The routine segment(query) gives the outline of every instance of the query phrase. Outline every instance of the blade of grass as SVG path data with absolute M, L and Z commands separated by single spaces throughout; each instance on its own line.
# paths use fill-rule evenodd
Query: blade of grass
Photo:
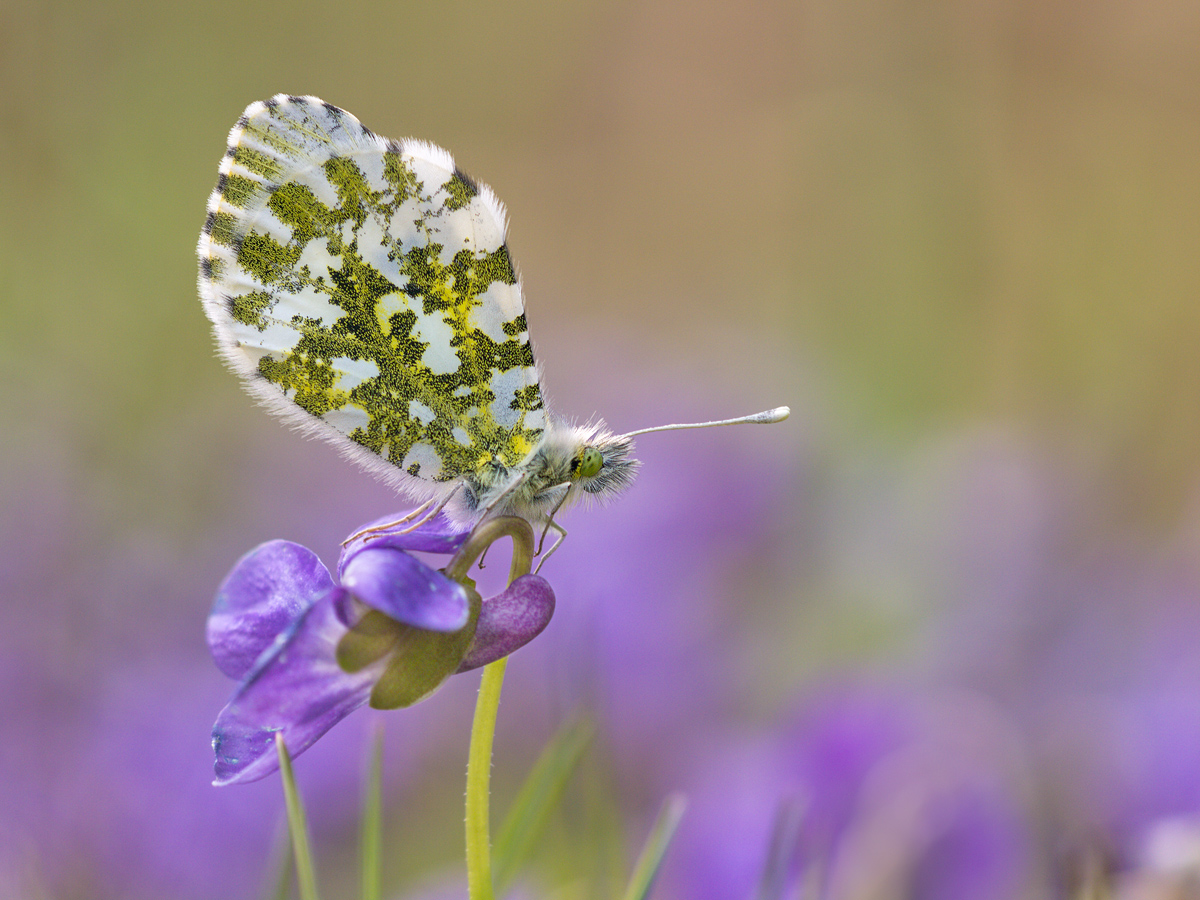
M 493 872 L 497 895 L 503 895 L 545 830 L 551 813 L 561 800 L 567 783 L 594 735 L 594 727 L 590 722 L 578 720 L 561 728 L 545 747 L 517 795 L 499 830 L 493 849 Z
M 286 824 L 281 821 L 277 836 L 273 841 L 273 849 L 271 853 L 273 878 L 271 879 L 269 891 L 264 895 L 264 900 L 289 900 L 291 895 L 292 875 L 292 856 L 290 838 Z
M 686 798 L 680 794 L 673 794 L 667 798 L 658 816 L 636 864 L 628 886 L 623 896 L 623 900 L 646 900 L 673 836 L 686 807 Z
M 318 895 L 305 814 L 295 782 L 290 755 L 283 740 L 282 734 L 276 732 L 276 746 L 280 763 L 281 779 L 283 783 L 293 854 L 295 858 L 298 888 L 301 900 L 318 900 Z
M 777 810 L 767 860 L 756 896 L 756 900 L 782 900 L 787 883 L 788 875 L 797 850 L 800 830 L 804 818 L 805 806 L 798 798 L 793 797 L 782 802 Z
M 370 766 L 365 792 L 360 832 L 360 860 L 361 900 L 380 900 L 382 892 L 381 869 L 382 841 L 382 765 L 383 729 L 379 725 L 375 730 Z

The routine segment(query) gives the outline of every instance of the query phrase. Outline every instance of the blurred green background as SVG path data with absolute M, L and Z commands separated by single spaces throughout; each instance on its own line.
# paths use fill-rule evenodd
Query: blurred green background
M 148 684 L 164 706 L 198 679 L 213 716 L 230 687 L 204 665 L 203 620 L 215 584 L 238 553 L 271 536 L 303 541 L 328 556 L 342 534 L 403 504 L 319 444 L 303 442 L 254 406 L 217 360 L 197 295 L 194 249 L 227 131 L 247 104 L 279 92 L 315 94 L 350 111 L 379 134 L 438 142 L 507 204 L 537 351 L 554 408 L 567 416 L 603 415 L 616 430 L 791 404 L 790 423 L 732 434 L 693 476 L 695 493 L 720 495 L 721 481 L 764 472 L 774 531 L 744 562 L 742 593 L 728 601 L 746 675 L 741 709 L 766 720 L 820 672 L 898 659 L 929 666 L 913 624 L 941 614 L 933 586 L 947 509 L 968 503 L 947 480 L 960 446 L 993 441 L 1042 469 L 1064 519 L 1063 554 L 1085 560 L 1117 535 L 1148 552 L 1193 560 L 1200 535 L 1200 303 L 1200 5 L 1180 1 L 899 3 L 865 0 L 550 3 L 77 3 L 6 0 L 0 11 L 0 370 L 8 398 L 0 445 L 3 610 L 9 771 L 56 745 L 84 755 L 114 695 L 137 707 Z M 82 816 L 70 790 L 54 788 L 68 763 L 44 770 L 40 826 L 27 828 L 17 793 L 3 794 L 0 867 L 72 897 L 110 862 L 93 837 L 110 813 Z M 689 436 L 662 436 L 637 488 L 692 462 Z M 445 859 L 454 859 L 458 761 L 445 788 L 425 805 L 449 804 Z M 126 872 L 95 896 L 154 896 L 157 881 Z M 208 713 L 176 721 L 204 761 Z M 599 534 L 624 522 L 603 510 L 567 518 Z M 148 830 L 172 801 L 147 795 L 136 805 Z M 58 843 L 38 836 L 69 808 L 73 830 Z M 196 663 L 176 684 L 153 673 L 179 657 Z M 598 564 L 582 539 L 563 556 L 574 567 Z M 220 827 L 268 836 L 271 824 L 246 819 Z M 933 553 L 917 576 L 894 558 Z M 79 791 L 105 796 L 105 765 Z M 1000 483 L 987 502 L 1011 499 Z

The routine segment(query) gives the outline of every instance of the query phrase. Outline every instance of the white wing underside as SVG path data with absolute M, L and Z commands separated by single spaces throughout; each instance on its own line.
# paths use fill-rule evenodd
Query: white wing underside
M 419 385 L 387 401 L 419 437 L 400 460 L 387 458 L 398 444 L 385 444 L 378 451 L 349 436 L 364 434 L 379 409 L 366 402 L 347 402 L 318 414 L 300 405 L 307 383 L 289 389 L 263 377 L 263 358 L 272 363 L 293 354 L 296 371 L 309 356 L 295 352 L 311 323 L 336 335 L 347 310 L 333 302 L 330 287 L 345 270 L 345 247 L 353 242 L 364 271 L 398 288 L 375 300 L 374 312 L 385 331 L 395 314 L 416 316 L 407 338 L 422 351 L 413 368 L 433 376 L 451 377 L 466 365 L 450 343 L 460 329 L 443 310 L 427 311 L 415 289 L 405 255 L 415 248 L 442 247 L 430 258 L 447 271 L 464 248 L 482 263 L 505 248 L 505 209 L 489 188 L 464 179 L 447 150 L 419 140 L 387 141 L 367 129 L 352 115 L 313 98 L 280 96 L 250 106 L 231 132 L 217 187 L 208 200 L 208 219 L 197 248 L 202 268 L 198 287 L 222 357 L 242 378 L 248 391 L 273 413 L 303 433 L 333 442 L 344 456 L 417 499 L 444 499 L 463 473 L 446 464 L 452 444 L 485 439 L 465 436 L 480 414 L 478 406 L 447 421 L 458 428 L 426 429 L 446 398 Z M 514 272 L 511 281 L 493 279 L 470 303 L 467 324 L 495 344 L 527 350 L 527 363 L 492 372 L 486 384 L 467 381 L 452 392 L 463 399 L 483 387 L 496 397 L 483 407 L 499 437 L 538 432 L 548 425 L 543 407 L 517 409 L 521 391 L 541 391 L 524 324 L 522 290 Z M 398 194 L 384 167 L 387 154 L 399 155 L 405 171 L 422 189 L 391 207 L 372 200 L 361 220 L 347 220 L 323 238 L 306 240 L 269 203 L 281 184 L 301 198 L 315 197 L 317 213 L 340 212 L 349 207 L 325 167 L 331 161 L 352 160 L 369 188 L 392 204 Z M 364 357 L 336 356 L 319 361 L 332 398 L 379 380 L 381 367 L 391 371 L 395 346 Z M 241 251 L 248 235 L 257 242 L 299 252 L 285 274 L 256 268 Z M 448 275 L 445 289 L 462 288 Z

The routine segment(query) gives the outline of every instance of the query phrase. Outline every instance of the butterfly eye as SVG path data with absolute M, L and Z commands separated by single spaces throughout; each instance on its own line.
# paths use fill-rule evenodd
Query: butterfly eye
M 574 478 L 591 478 L 599 473 L 603 465 L 603 456 L 595 447 L 584 447 L 574 460 L 573 473 Z

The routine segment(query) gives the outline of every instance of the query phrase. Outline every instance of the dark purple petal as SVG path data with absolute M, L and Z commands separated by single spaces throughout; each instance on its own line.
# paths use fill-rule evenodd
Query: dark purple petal
M 340 575 L 353 557 L 365 549 L 389 548 L 398 550 L 437 553 L 449 555 L 455 552 L 462 544 L 471 531 L 470 527 L 455 525 L 442 513 L 412 531 L 405 531 L 412 523 L 396 524 L 407 514 L 397 513 L 376 520 L 360 528 L 357 533 L 376 527 L 394 525 L 391 530 L 357 537 L 344 546 L 339 560 L 338 571 Z
M 547 580 L 535 575 L 526 575 L 518 578 L 503 592 L 485 602 L 482 607 L 473 641 L 457 671 L 461 673 L 485 665 L 510 654 L 532 640 L 548 625 L 555 608 L 555 596 Z
M 229 703 L 219 715 L 212 731 L 217 785 L 255 781 L 277 770 L 278 762 L 274 745 L 275 733 L 281 733 L 292 756 L 298 756 L 343 717 L 364 704 L 387 662 L 382 661 L 352 674 L 341 670 L 334 655 L 338 642 L 348 631 L 339 610 L 349 599 L 343 588 L 335 587 L 306 611 L 290 631 L 281 636 L 276 647 L 261 657 Z
M 209 647 L 218 668 L 231 678 L 239 679 L 247 674 L 260 654 L 310 606 L 334 585 L 329 573 L 314 553 L 300 545 L 280 539 L 262 544 L 245 555 L 237 562 L 218 590 L 207 623 L 207 636 Z
M 469 602 L 465 590 L 458 584 L 401 550 L 369 548 L 359 552 L 345 565 L 341 577 L 341 585 L 367 605 L 402 623 L 429 630 L 447 632 L 458 631 L 468 622 Z
M 998 900 L 1021 896 L 1021 876 L 1029 871 L 1030 839 L 1027 823 L 1022 821 L 1020 809 L 1008 792 L 993 784 L 969 782 L 958 786 L 951 796 L 938 798 L 926 816 L 929 840 L 911 873 L 911 896 L 929 900 Z

